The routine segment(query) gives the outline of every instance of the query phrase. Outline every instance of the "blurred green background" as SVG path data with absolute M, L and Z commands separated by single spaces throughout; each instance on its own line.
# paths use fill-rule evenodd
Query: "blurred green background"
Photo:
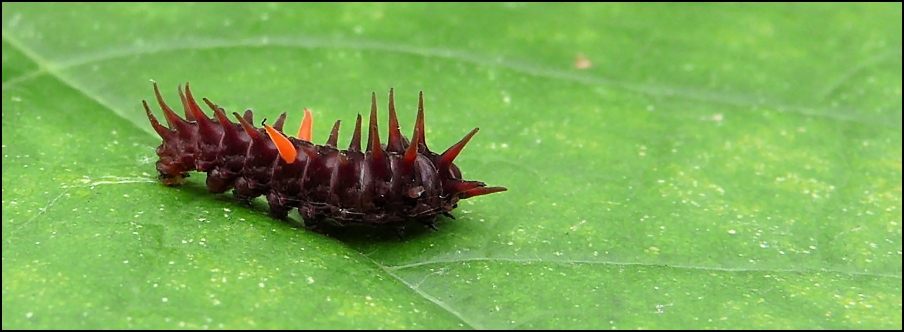
M 132 4 L 56 4 L 2 3 L 2 265 L 3 329 L 117 329 L 121 328 L 382 329 L 586 329 L 830 329 L 901 328 L 902 4 Z M 509 188 L 508 192 L 466 200 L 436 231 L 410 235 L 404 240 L 322 236 L 267 217 L 263 201 L 249 209 L 227 195 L 207 195 L 202 174 L 196 174 L 186 187 L 171 189 L 156 183 L 154 148 L 161 142 L 146 120 L 140 101 L 153 98 L 150 79 L 159 83 L 171 105 L 177 105 L 176 85 L 190 81 L 196 97 L 207 97 L 232 112 L 250 108 L 271 119 L 286 110 L 294 127 L 304 106 L 315 110 L 314 139 L 322 143 L 336 118 L 344 121 L 340 144 L 347 144 L 355 114 L 369 111 L 370 92 L 377 92 L 384 122 L 386 94 L 394 86 L 404 133 L 411 133 L 419 90 L 426 94 L 427 141 L 441 151 L 475 127 L 482 129 L 457 161 L 467 178 Z

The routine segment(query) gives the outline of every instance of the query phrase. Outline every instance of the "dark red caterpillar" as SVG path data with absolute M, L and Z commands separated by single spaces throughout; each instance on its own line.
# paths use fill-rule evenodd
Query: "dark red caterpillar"
M 507 190 L 503 187 L 487 187 L 483 182 L 463 180 L 459 168 L 452 162 L 479 129 L 475 129 L 440 155 L 427 149 L 424 134 L 423 93 L 420 94 L 416 124 L 411 142 L 401 135 L 391 89 L 389 96 L 389 136 L 387 145 L 381 145 L 377 129 L 376 98 L 373 93 L 367 147 L 361 150 L 361 114 L 357 119 L 352 139 L 347 151 L 336 148 L 340 121 L 336 122 L 325 145 L 312 144 L 312 115 L 307 108 L 297 138 L 287 137 L 282 131 L 286 116 L 285 112 L 270 126 L 262 123 L 263 129 L 253 127 L 253 115 L 249 109 L 242 116 L 233 112 L 239 123 L 230 122 L 223 110 L 204 97 L 204 102 L 213 110 L 215 117 L 210 119 L 201 111 L 186 82 L 185 93 L 178 87 L 186 119 L 181 118 L 168 107 L 154 82 L 156 97 L 170 128 L 161 125 L 143 100 L 149 120 L 164 142 L 155 150 L 160 159 L 156 164 L 160 181 L 169 186 L 184 184 L 189 171 L 207 172 L 207 187 L 211 193 L 221 193 L 233 188 L 237 198 L 248 200 L 266 194 L 272 216 L 284 219 L 292 208 L 297 208 L 307 227 L 313 228 L 323 220 L 332 220 L 337 226 L 364 225 L 402 227 L 409 222 L 419 222 L 432 228 L 436 216 L 454 210 L 459 200 Z

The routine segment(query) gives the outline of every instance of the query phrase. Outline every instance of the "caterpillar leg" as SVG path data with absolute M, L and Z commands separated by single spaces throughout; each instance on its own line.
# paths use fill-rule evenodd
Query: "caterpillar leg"
M 258 182 L 249 179 L 249 178 L 239 176 L 234 182 L 233 192 L 235 196 L 239 199 L 243 201 L 250 202 L 261 195 L 265 194 L 266 187 L 261 186 Z
M 403 240 L 404 240 L 405 229 L 405 225 L 400 225 L 396 227 L 395 226 L 396 235 L 399 239 L 400 241 Z
M 304 228 L 308 231 L 319 233 L 324 233 L 325 231 L 324 226 L 321 221 L 321 220 L 313 218 L 303 218 Z
M 267 194 L 267 200 L 269 204 L 269 215 L 274 218 L 284 220 L 288 217 L 288 214 L 292 207 L 287 206 L 280 195 L 276 193 L 272 192 Z
M 220 168 L 215 168 L 209 171 L 206 181 L 207 187 L 209 192 L 218 194 L 223 193 L 234 187 L 235 178 L 235 174 L 230 172 L 224 171 Z
M 171 163 L 167 163 L 162 159 L 157 162 L 156 167 L 159 173 L 158 180 L 162 183 L 167 186 L 176 186 L 183 185 L 186 181 L 190 174 L 186 172 L 181 172 L 170 167 Z

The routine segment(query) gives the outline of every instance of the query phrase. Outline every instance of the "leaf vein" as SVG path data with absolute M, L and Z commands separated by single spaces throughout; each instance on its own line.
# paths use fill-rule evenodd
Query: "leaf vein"
M 735 268 L 666 264 L 635 262 L 600 261 L 586 260 L 565 260 L 534 258 L 506 258 L 474 257 L 470 258 L 439 260 L 435 260 L 392 266 L 386 266 L 385 269 L 392 271 L 419 267 L 427 265 L 472 262 L 499 262 L 524 263 L 578 264 L 623 266 L 636 266 L 696 270 L 740 273 L 751 272 L 786 273 L 806 273 L 823 272 L 844 274 L 851 275 L 859 275 L 885 278 L 902 279 L 902 275 L 878 273 L 834 270 L 835 269 L 799 269 Z

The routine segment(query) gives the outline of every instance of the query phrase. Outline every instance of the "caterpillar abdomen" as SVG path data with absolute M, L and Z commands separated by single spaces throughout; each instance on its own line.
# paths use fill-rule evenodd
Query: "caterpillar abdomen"
M 285 112 L 270 126 L 262 123 L 263 128 L 254 128 L 252 111 L 248 110 L 242 115 L 232 113 L 239 123 L 230 122 L 223 109 L 204 98 L 203 100 L 214 113 L 213 119 L 206 116 L 193 97 L 187 83 L 185 93 L 178 87 L 186 118 L 180 118 L 164 101 L 155 82 L 156 98 L 165 115 L 168 127 L 161 125 L 143 100 L 149 120 L 164 142 L 155 150 L 160 159 L 156 164 L 160 181 L 170 186 L 183 184 L 190 171 L 206 172 L 208 191 L 220 194 L 232 189 L 238 198 L 248 200 L 265 195 L 273 216 L 283 218 L 295 207 L 311 227 L 324 220 L 332 220 L 340 226 L 358 224 L 402 227 L 406 222 L 415 221 L 432 227 L 435 217 L 453 210 L 459 200 L 507 190 L 503 187 L 487 187 L 483 182 L 463 180 L 459 168 L 452 162 L 476 132 L 476 128 L 440 155 L 427 149 L 424 133 L 423 92 L 419 97 L 418 113 L 413 135 L 410 141 L 401 135 L 395 110 L 392 89 L 389 95 L 389 134 L 387 144 L 381 144 L 377 128 L 377 113 L 376 98 L 373 94 L 366 148 L 362 150 L 361 117 L 359 113 L 350 145 L 345 151 L 337 148 L 340 120 L 336 122 L 325 145 L 311 144 L 312 114 L 307 108 L 297 138 L 287 136 L 282 132 L 286 117 Z

